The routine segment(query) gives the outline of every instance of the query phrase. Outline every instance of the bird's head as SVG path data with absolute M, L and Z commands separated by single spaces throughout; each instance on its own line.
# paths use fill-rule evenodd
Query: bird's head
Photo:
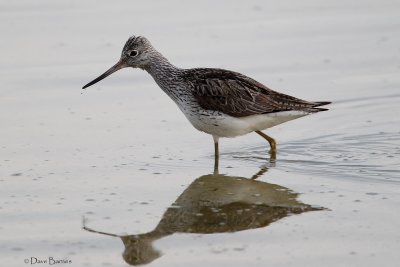
M 110 75 L 115 72 L 123 68 L 129 67 L 145 69 L 148 64 L 150 63 L 152 54 L 156 52 L 155 51 L 151 44 L 145 37 L 139 36 L 131 36 L 125 44 L 122 51 L 120 59 L 117 63 L 104 73 L 92 81 L 85 85 L 82 89 L 84 89 L 96 83 Z

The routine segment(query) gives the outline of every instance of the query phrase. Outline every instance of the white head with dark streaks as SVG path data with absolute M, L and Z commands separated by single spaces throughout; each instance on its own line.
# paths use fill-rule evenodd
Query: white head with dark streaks
M 147 39 L 147 38 L 140 36 L 131 36 L 128 40 L 124 46 L 121 55 L 121 60 L 123 60 L 128 67 L 138 68 L 145 69 L 145 67 L 151 63 L 151 59 L 154 54 L 158 53 Z
M 96 83 L 110 75 L 115 72 L 123 68 L 129 67 L 136 68 L 147 69 L 158 60 L 164 62 L 168 62 L 160 53 L 155 50 L 151 44 L 145 37 L 139 36 L 131 36 L 125 44 L 122 51 L 121 56 L 118 62 L 112 67 L 104 73 L 83 87 L 82 90 Z

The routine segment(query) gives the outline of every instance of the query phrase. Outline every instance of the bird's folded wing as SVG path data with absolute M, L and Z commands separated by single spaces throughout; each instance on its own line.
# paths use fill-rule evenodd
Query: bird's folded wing
M 219 111 L 235 117 L 241 117 L 259 114 L 293 110 L 306 110 L 312 108 L 315 104 L 300 99 L 276 92 L 270 89 L 258 82 L 248 77 L 238 73 L 230 71 L 218 69 L 193 69 L 185 76 L 191 86 L 193 94 L 202 108 L 209 110 Z

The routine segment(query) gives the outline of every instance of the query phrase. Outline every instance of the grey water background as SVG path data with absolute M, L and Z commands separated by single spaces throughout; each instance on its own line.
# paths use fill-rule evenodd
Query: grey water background
M 193 211 L 185 196 L 197 196 L 196 183 L 213 171 L 213 138 L 193 129 L 173 103 L 156 85 L 148 74 L 139 70 L 124 69 L 86 91 L 79 89 L 116 62 L 126 39 L 133 34 L 146 36 L 173 64 L 183 67 L 219 67 L 241 72 L 276 90 L 308 100 L 333 101 L 329 111 L 302 118 L 267 130 L 278 142 L 277 160 L 272 165 L 268 160 L 268 144 L 256 134 L 220 141 L 220 173 L 226 176 L 214 187 L 223 189 L 228 180 L 250 178 L 261 169 L 268 169 L 256 181 L 286 194 L 285 207 L 290 208 L 294 201 L 326 209 L 287 216 L 265 225 L 231 233 L 184 233 L 181 225 L 177 232 L 154 241 L 153 245 L 160 254 L 149 266 L 314 266 L 395 266 L 399 263 L 400 236 L 399 232 L 400 176 L 400 5 L 398 1 L 306 1 L 165 1 L 161 2 L 123 1 L 116 3 L 101 1 L 0 1 L 1 58 L 0 65 L 0 252 L 1 266 L 26 266 L 24 259 L 53 257 L 73 261 L 63 266 L 128 266 L 122 256 L 125 246 L 120 238 L 82 230 L 82 217 L 91 229 L 119 235 L 137 235 L 150 232 L 159 225 L 170 225 L 161 222 L 175 202 Z M 249 186 L 230 187 L 240 191 L 219 197 L 216 201 L 229 203 L 240 195 L 240 201 L 264 207 L 268 199 L 257 202 L 240 193 L 241 188 L 252 190 L 254 183 L 246 182 Z

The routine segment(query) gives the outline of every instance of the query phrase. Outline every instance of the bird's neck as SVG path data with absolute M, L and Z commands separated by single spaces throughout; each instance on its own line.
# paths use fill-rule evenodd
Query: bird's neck
M 151 55 L 152 57 L 149 65 L 144 68 L 153 78 L 160 88 L 174 101 L 179 105 L 179 101 L 181 92 L 179 89 L 183 87 L 179 85 L 183 84 L 182 83 L 181 74 L 182 70 L 178 68 L 173 65 L 164 57 L 159 53 L 155 51 L 155 53 Z
M 157 83 L 161 80 L 170 79 L 177 75 L 179 71 L 179 68 L 178 68 L 173 65 L 160 53 L 154 50 L 151 54 L 151 58 L 150 62 L 144 69 L 154 78 Z

